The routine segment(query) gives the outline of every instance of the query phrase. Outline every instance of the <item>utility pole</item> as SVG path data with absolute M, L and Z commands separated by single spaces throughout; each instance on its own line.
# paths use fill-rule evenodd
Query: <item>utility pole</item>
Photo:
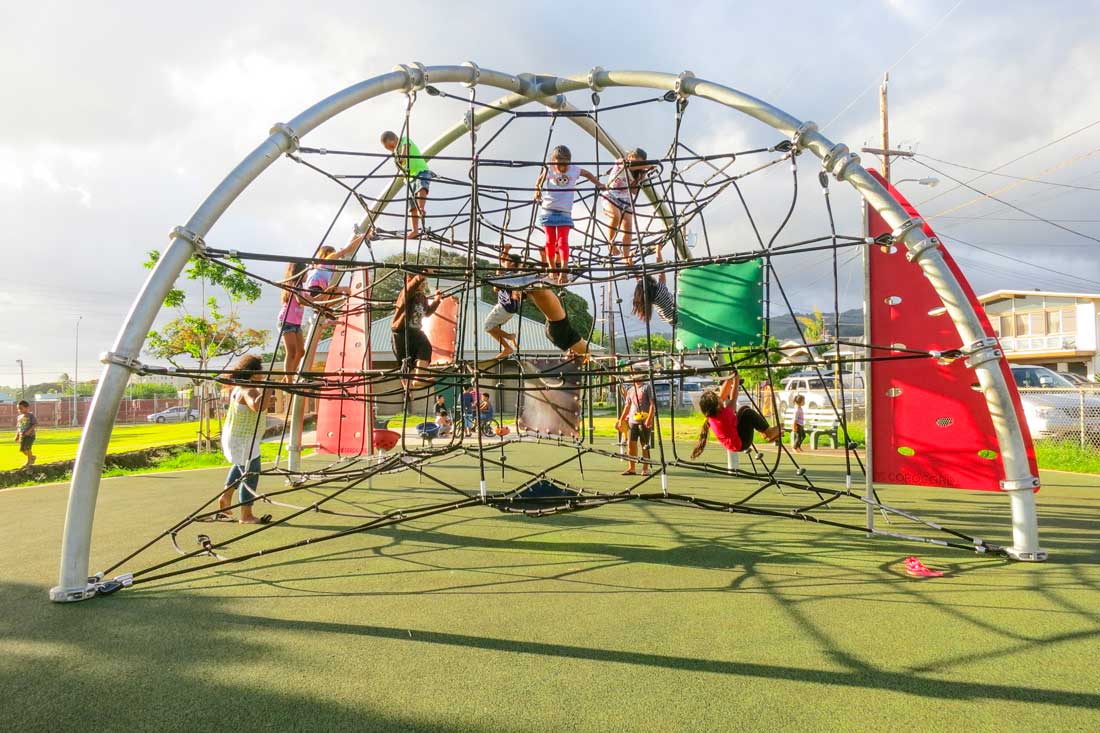
M 79 357 L 79 326 L 83 316 L 78 316 L 76 327 L 74 358 L 73 389 L 72 414 L 72 426 L 79 426 L 78 413 L 78 380 L 77 373 Z
M 889 139 L 888 106 L 887 94 L 888 90 L 889 72 L 886 72 L 880 90 L 880 109 L 881 139 L 882 149 L 886 152 L 890 150 Z M 883 155 L 883 176 L 888 183 L 891 179 L 890 162 L 890 154 L 887 152 Z
M 20 393 L 20 401 L 25 400 L 25 388 L 24 367 L 24 363 L 22 359 L 18 359 L 15 361 L 19 364 L 20 372 L 20 382 L 21 386 Z

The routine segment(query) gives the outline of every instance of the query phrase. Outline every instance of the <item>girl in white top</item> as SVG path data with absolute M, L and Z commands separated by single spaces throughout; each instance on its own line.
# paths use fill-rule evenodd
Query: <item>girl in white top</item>
M 542 201 L 539 222 L 546 231 L 546 245 L 541 257 L 544 265 L 561 271 L 550 276 L 551 280 L 564 284 L 569 281 L 564 268 L 568 267 L 569 253 L 569 233 L 573 226 L 572 209 L 579 179 L 583 177 L 592 182 L 598 190 L 603 188 L 597 177 L 590 172 L 571 163 L 571 152 L 567 146 L 559 145 L 551 152 L 549 164 L 542 169 L 536 184 L 535 199 Z
M 222 427 L 222 450 L 231 465 L 219 503 L 219 513 L 213 518 L 224 521 L 232 519 L 229 510 L 232 503 L 233 490 L 238 489 L 238 501 L 241 509 L 240 522 L 246 524 L 269 523 L 271 516 L 256 517 L 252 511 L 252 504 L 257 495 L 260 466 L 260 445 L 264 431 L 264 419 L 267 405 L 275 395 L 271 391 L 247 384 L 232 388 L 225 422 Z M 263 371 L 263 364 L 260 358 L 254 355 L 244 355 L 232 369 L 232 378 L 252 382 Z
M 654 166 L 646 163 L 647 154 L 642 148 L 634 148 L 622 159 L 618 160 L 610 172 L 606 191 L 604 211 L 609 218 L 608 237 L 610 244 L 610 253 L 613 257 L 619 254 L 618 233 L 622 232 L 622 252 L 627 265 L 633 264 L 630 246 L 632 241 L 634 218 L 634 204 L 639 191 L 641 182 Z

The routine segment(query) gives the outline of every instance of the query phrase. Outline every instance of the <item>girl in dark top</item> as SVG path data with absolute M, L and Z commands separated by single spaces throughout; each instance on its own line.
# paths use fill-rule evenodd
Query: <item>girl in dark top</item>
M 403 373 L 402 383 L 406 390 L 423 386 L 430 382 L 423 375 L 431 360 L 432 346 L 422 328 L 423 319 L 433 314 L 443 301 L 443 294 L 438 290 L 430 299 L 426 293 L 428 286 L 425 274 L 406 275 L 406 281 L 395 302 L 395 313 L 391 327 L 394 353 Z M 414 377 L 410 379 L 405 376 L 410 370 Z

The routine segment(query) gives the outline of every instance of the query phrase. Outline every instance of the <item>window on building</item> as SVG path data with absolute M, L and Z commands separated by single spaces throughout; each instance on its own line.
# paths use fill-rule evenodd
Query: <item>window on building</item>
M 1062 322 L 1062 311 L 1058 310 L 1047 312 L 1046 317 L 1047 322 L 1046 327 L 1048 334 L 1059 334 L 1063 333 Z
M 999 323 L 999 337 L 1012 337 L 1016 335 L 1013 326 L 1013 317 L 1010 315 L 1003 315 L 998 319 Z
M 1045 319 L 1042 311 L 1034 312 L 1016 313 L 1014 317 L 1015 335 L 1020 337 L 1044 335 L 1045 329 Z

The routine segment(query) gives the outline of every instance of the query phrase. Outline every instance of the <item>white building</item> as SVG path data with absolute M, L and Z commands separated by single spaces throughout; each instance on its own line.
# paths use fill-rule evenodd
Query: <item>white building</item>
M 1045 366 L 1056 371 L 1066 371 L 1092 378 L 1100 372 L 1100 321 L 1100 294 L 1015 290 L 1000 290 L 978 296 L 999 338 L 1006 357 L 1010 362 Z

